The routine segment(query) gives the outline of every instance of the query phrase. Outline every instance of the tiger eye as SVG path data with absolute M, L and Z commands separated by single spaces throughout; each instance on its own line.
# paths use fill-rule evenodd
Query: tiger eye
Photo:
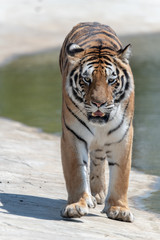
M 91 79 L 88 77 L 84 77 L 83 80 L 87 83 L 91 83 Z
M 88 77 L 83 78 L 86 80 L 84 81 L 90 81 L 90 78 Z
M 112 85 L 113 84 L 118 80 L 116 79 L 108 79 L 108 84 Z

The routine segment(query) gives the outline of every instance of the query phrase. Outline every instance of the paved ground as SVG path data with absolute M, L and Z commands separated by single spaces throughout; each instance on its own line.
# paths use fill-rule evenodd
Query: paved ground
M 19 123 L 4 119 L 0 119 L 0 160 L 1 164 L 0 171 L 0 228 L 0 240 L 39 240 L 84 239 L 88 240 L 89 238 L 96 239 L 123 240 L 127 239 L 156 240 L 160 238 L 160 219 L 156 215 L 137 208 L 140 207 L 140 197 L 148 192 L 151 186 L 158 178 L 132 170 L 130 179 L 129 198 L 130 205 L 135 218 L 134 223 L 125 223 L 108 219 L 105 214 L 99 213 L 104 206 L 99 206 L 95 209 L 90 210 L 90 214 L 80 219 L 66 221 L 60 217 L 60 210 L 66 203 L 67 198 L 64 180 L 61 166 L 60 147 L 60 141 L 59 137 L 39 132 L 34 128 L 28 127 Z

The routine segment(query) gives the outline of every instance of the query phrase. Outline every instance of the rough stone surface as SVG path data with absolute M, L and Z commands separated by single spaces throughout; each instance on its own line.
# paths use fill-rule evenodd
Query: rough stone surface
M 160 220 L 158 215 L 142 210 L 140 202 L 141 196 L 149 192 L 152 186 L 158 179 L 157 177 L 144 174 L 134 170 L 131 171 L 129 190 L 129 203 L 135 218 L 134 223 L 125 223 L 108 219 L 105 214 L 100 213 L 103 207 L 98 205 L 95 209 L 91 209 L 89 215 L 79 219 L 69 220 L 65 220 L 60 217 L 60 210 L 66 203 L 67 196 L 61 164 L 60 147 L 60 138 L 56 136 L 43 133 L 34 128 L 28 127 L 20 123 L 0 118 L 0 223 L 0 239 L 3 240 L 50 240 L 63 239 L 67 240 L 74 239 L 106 239 L 117 240 L 134 239 L 155 240 L 160 239 Z

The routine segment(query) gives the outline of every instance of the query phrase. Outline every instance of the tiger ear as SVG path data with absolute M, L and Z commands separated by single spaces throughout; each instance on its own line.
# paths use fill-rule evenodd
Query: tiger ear
M 84 53 L 84 49 L 79 46 L 79 45 L 74 43 L 70 43 L 69 45 L 68 43 L 67 50 L 68 57 L 71 63 L 74 63 L 79 61 L 83 55 Z
M 123 62 L 127 64 L 128 62 L 129 64 L 129 59 L 131 55 L 131 44 L 128 44 L 126 47 L 118 52 L 118 56 Z

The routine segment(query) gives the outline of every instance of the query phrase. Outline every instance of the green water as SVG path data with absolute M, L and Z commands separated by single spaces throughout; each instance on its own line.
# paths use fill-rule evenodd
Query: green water
M 0 69 L 0 116 L 7 117 L 19 121 L 31 126 L 35 126 L 40 128 L 46 132 L 53 133 L 61 131 L 61 122 L 60 118 L 61 112 L 61 81 L 58 63 L 58 50 L 52 50 L 45 53 L 41 53 L 33 55 L 21 57 Z M 160 49 L 159 45 L 160 39 L 160 34 L 152 34 L 154 35 L 132 36 L 120 38 L 124 44 L 132 43 L 133 49 L 133 54 L 131 64 L 135 79 L 136 90 L 135 117 L 134 121 L 135 131 L 133 151 L 133 166 L 149 174 L 160 175 L 160 161 L 159 157 L 160 139 L 160 94 Z M 160 212 L 160 191 L 157 191 L 148 198 L 143 201 L 147 209 L 157 212 Z
M 59 51 L 57 50 L 52 50 L 52 51 L 31 56 L 20 57 L 16 60 L 5 66 L 0 69 L 0 115 L 6 117 L 19 121 L 31 126 L 35 126 L 42 129 L 46 132 L 61 132 L 61 123 L 60 119 L 61 111 L 61 81 L 60 76 L 59 69 L 57 64 Z
M 133 150 L 133 158 L 132 165 L 138 169 L 143 171 L 148 174 L 151 174 L 160 176 L 160 159 L 159 155 L 160 149 L 160 86 L 160 48 L 159 44 L 160 40 L 160 34 L 153 34 L 151 35 L 141 35 L 125 37 L 123 42 L 131 42 L 133 47 L 133 54 L 131 62 L 133 72 L 135 80 L 136 92 L 134 127 L 135 131 Z M 144 199 L 143 203 L 146 209 L 150 210 L 157 213 L 160 213 L 160 183 L 157 185 L 158 191 L 152 193 L 148 198 Z

